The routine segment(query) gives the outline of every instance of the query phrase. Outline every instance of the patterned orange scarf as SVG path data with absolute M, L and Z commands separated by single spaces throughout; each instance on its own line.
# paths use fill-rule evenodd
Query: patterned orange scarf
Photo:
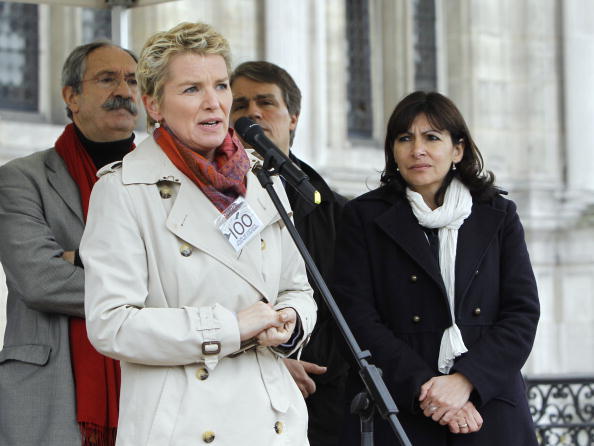
M 250 166 L 250 161 L 242 145 L 234 134 L 234 130 L 230 128 L 228 133 L 220 146 L 215 151 L 213 162 L 208 161 L 205 157 L 189 148 L 179 140 L 169 128 L 162 126 L 154 130 L 153 135 L 154 139 L 175 166 L 194 182 L 220 212 L 227 208 L 239 195 L 246 196 L 246 185 L 245 178 Z

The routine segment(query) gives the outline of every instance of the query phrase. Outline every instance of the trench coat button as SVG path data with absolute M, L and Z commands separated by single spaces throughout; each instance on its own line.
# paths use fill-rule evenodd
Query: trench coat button
M 171 191 L 170 187 L 166 186 L 163 186 L 159 187 L 159 190 L 161 198 L 166 199 L 172 198 L 171 197 Z
M 411 275 L 410 277 L 410 281 L 414 283 L 415 282 L 417 282 L 418 278 L 416 275 Z
M 215 437 L 215 433 L 211 431 L 206 431 L 202 434 L 202 438 L 205 443 L 211 443 L 214 441 Z
M 261 250 L 265 250 L 266 248 L 266 243 L 264 239 L 261 239 Z
M 186 244 L 182 244 L 184 245 L 181 245 L 180 250 L 181 255 L 185 257 L 188 257 L 192 254 L 192 250 L 190 246 Z
M 478 316 L 481 314 L 481 310 L 480 307 L 478 307 L 473 310 L 473 314 L 476 316 Z
M 413 322 L 415 323 L 419 323 L 421 321 L 421 317 L 418 315 L 414 315 L 412 319 Z
M 202 381 L 206 380 L 209 376 L 209 374 L 208 369 L 207 369 L 204 367 L 199 367 L 196 372 L 196 378 Z
M 274 429 L 277 434 L 282 434 L 283 432 L 284 426 L 283 422 L 279 421 L 277 421 L 274 426 Z

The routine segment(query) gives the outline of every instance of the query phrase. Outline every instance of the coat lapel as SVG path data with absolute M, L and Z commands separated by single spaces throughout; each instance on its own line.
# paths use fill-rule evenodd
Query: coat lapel
M 45 163 L 47 167 L 47 175 L 48 181 L 51 186 L 72 211 L 80 221 L 84 225 L 80 194 L 76 185 L 67 170 L 64 162 L 55 150 L 50 150 L 46 158 Z
M 461 305 L 475 275 L 481 261 L 504 219 L 505 213 L 486 204 L 474 204 L 470 215 L 464 222 L 459 231 L 458 236 L 456 258 L 456 275 L 455 279 L 456 305 L 457 309 Z M 409 206 L 403 201 L 398 198 L 388 210 L 376 218 L 376 224 L 396 243 L 438 284 L 447 300 L 447 295 L 438 265 L 434 258 L 426 238 Z
M 496 234 L 505 217 L 505 213 L 486 204 L 474 204 L 471 214 L 464 222 L 459 231 L 458 235 L 456 259 L 456 275 L 455 282 L 456 294 L 456 306 L 459 307 L 463 300 L 468 290 L 483 257 Z
M 242 277 L 253 286 L 271 302 L 272 297 L 268 295 L 261 273 L 261 248 L 259 239 L 257 235 L 238 253 L 227 241 L 218 228 L 215 222 L 221 214 L 201 191 L 186 177 L 177 170 L 176 176 L 180 179 L 181 184 L 166 223 L 167 228 L 177 236 L 216 259 L 230 268 Z M 279 217 L 271 202 L 265 194 L 255 177 L 249 172 L 248 179 L 246 201 L 262 222 L 262 229 Z
M 255 214 L 259 217 L 264 227 L 268 226 L 274 222 L 280 220 L 281 218 L 272 201 L 269 197 L 266 191 L 262 187 L 255 175 L 249 173 L 247 176 L 247 191 L 245 199 L 247 203 Z M 242 265 L 262 265 L 261 243 L 259 241 L 260 237 L 257 235 L 240 252 L 238 258 Z M 285 209 L 291 216 L 291 209 L 285 195 L 279 195 Z M 277 192 L 282 189 L 282 185 L 277 177 L 275 182 L 277 187 L 275 188 Z M 258 271 L 259 276 L 262 271 Z
M 233 248 L 219 230 L 215 222 L 221 214 L 192 181 L 176 168 L 153 139 L 149 137 L 139 147 L 124 158 L 122 177 L 125 184 L 141 183 L 152 184 L 162 180 L 178 182 L 180 186 L 166 221 L 166 227 L 179 238 L 211 256 L 227 266 L 242 277 L 271 302 L 273 297 L 269 296 L 261 272 L 261 245 L 257 235 L 238 253 Z M 280 218 L 271 201 L 253 174 L 249 172 L 247 176 L 247 186 L 246 201 L 262 222 L 264 228 Z M 257 160 L 247 152 L 253 167 Z M 287 198 L 282 194 L 283 204 L 289 209 Z M 280 182 L 277 177 L 276 182 L 278 191 Z
M 435 281 L 446 296 L 445 288 L 438 265 L 432 253 L 426 237 L 424 233 L 421 229 L 409 206 L 405 205 L 400 199 L 385 212 L 375 219 L 377 225 L 397 244 Z

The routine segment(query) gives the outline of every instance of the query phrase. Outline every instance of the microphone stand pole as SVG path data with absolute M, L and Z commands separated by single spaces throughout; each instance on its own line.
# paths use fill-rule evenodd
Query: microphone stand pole
M 381 417 L 388 421 L 397 438 L 402 446 L 412 446 L 397 417 L 398 409 L 381 376 L 381 371 L 371 363 L 371 355 L 369 351 L 362 351 L 349 328 L 337 305 L 304 243 L 284 208 L 282 203 L 273 187 L 273 182 L 270 176 L 278 173 L 273 169 L 269 167 L 269 158 L 264 160 L 264 167 L 258 163 L 252 170 L 262 186 L 267 191 L 304 260 L 307 268 L 310 273 L 314 283 L 321 294 L 329 310 L 336 322 L 359 367 L 359 374 L 367 390 L 355 396 L 351 405 L 351 412 L 359 414 L 361 422 L 361 446 L 373 446 L 373 421 L 376 410 Z

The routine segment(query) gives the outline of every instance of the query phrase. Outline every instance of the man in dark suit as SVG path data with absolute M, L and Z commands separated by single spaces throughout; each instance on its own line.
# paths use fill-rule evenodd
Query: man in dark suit
M 323 277 L 327 278 L 333 261 L 334 245 L 337 225 L 346 199 L 332 191 L 317 172 L 290 152 L 300 113 L 301 93 L 291 76 L 283 69 L 270 62 L 244 62 L 233 71 L 231 78 L 233 101 L 231 116 L 232 122 L 244 116 L 251 118 L 261 126 L 267 136 L 307 174 L 315 188 L 321 193 L 322 203 L 316 206 L 306 201 L 291 188 L 287 187 L 287 194 L 292 208 L 295 225 Z M 312 446 L 329 446 L 337 444 L 342 419 L 344 386 L 348 369 L 339 351 L 338 339 L 333 320 L 317 290 L 314 295 L 318 308 L 318 322 L 310 341 L 303 351 L 302 360 L 286 359 L 285 363 L 306 399 L 309 415 L 308 437 Z
M 119 159 L 132 148 L 139 101 L 135 81 L 136 58 L 132 53 L 105 41 L 76 47 L 64 63 L 62 75 L 62 91 L 68 115 L 74 122 L 67 126 L 53 148 L 11 161 L 0 168 L 0 261 L 5 271 L 8 291 L 7 304 L 7 322 L 3 348 L 0 352 L 0 444 L 26 446 L 79 446 L 83 444 L 109 445 L 114 443 L 119 389 L 119 365 L 97 353 L 88 344 L 84 323 L 84 272 L 77 253 L 84 226 L 88 199 L 97 168 Z

